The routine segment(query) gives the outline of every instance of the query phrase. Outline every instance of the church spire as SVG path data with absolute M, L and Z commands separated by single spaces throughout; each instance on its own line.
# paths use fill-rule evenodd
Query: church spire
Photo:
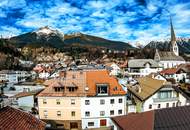
M 176 38 L 174 30 L 171 16 L 170 15 L 170 19 L 171 31 L 171 41 L 176 41 Z
M 171 40 L 170 51 L 172 51 L 177 57 L 179 55 L 179 51 L 178 46 L 176 42 L 176 38 L 173 26 L 172 21 L 172 19 L 170 15 L 170 19 L 171 33 Z

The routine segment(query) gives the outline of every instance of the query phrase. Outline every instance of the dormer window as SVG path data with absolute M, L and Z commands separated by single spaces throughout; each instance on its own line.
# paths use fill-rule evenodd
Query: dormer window
M 64 87 L 54 87 L 55 92 L 64 92 Z
M 67 88 L 69 92 L 73 92 L 77 90 L 78 87 L 76 86 L 68 86 Z
M 108 84 L 98 84 L 96 85 L 97 87 L 97 95 L 108 95 Z

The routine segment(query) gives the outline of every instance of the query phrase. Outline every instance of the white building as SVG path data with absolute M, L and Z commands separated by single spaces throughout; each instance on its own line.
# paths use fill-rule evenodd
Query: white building
M 125 96 L 110 96 L 112 97 L 106 96 L 108 97 L 102 96 L 98 97 L 98 96 L 96 97 L 86 97 L 81 99 L 81 114 L 82 122 L 82 129 L 89 128 L 93 128 L 108 127 L 112 126 L 112 122 L 110 118 L 116 116 L 125 115 L 126 113 L 126 100 Z
M 81 98 L 81 111 L 82 125 L 82 129 L 89 128 L 93 128 L 110 127 L 112 126 L 112 122 L 110 118 L 116 116 L 125 115 L 126 113 L 126 97 L 125 92 L 114 77 L 110 76 L 109 76 L 108 72 L 103 70 L 104 71 L 92 71 L 87 72 L 87 84 L 88 88 L 87 92 L 89 92 L 86 97 Z
M 27 92 L 21 92 L 17 94 L 14 96 L 13 95 L 14 101 L 14 107 L 19 108 L 23 108 L 21 109 L 28 111 L 32 111 L 30 110 L 34 107 L 37 107 L 37 94 L 38 94 L 44 89 L 37 89 L 39 90 L 35 90 Z
M 50 75 L 50 73 L 45 71 L 39 73 L 39 78 L 42 79 L 47 79 Z
M 20 83 L 12 85 L 7 85 L 4 89 L 4 94 L 8 96 L 13 96 L 21 92 L 28 92 L 37 90 L 45 88 L 45 86 L 38 84 L 37 84 L 34 82 L 22 82 L 24 83 Z
M 127 75 L 134 77 L 143 77 L 149 75 L 151 73 L 155 73 L 161 70 L 163 68 L 159 67 L 158 63 L 151 59 L 131 59 L 133 60 L 129 60 L 128 65 L 128 71 L 127 73 L 126 71 Z
M 170 69 L 166 69 L 160 72 L 162 75 L 168 79 L 174 79 L 176 83 L 177 82 L 186 82 L 186 79 L 188 81 L 187 77 L 187 73 L 186 70 L 185 70 L 181 68 L 168 68 Z
M 174 86 L 167 82 L 162 80 L 158 80 L 147 77 L 145 77 L 137 79 L 138 83 L 130 86 L 128 86 L 128 95 L 127 99 L 128 107 L 128 112 L 139 112 L 150 111 L 150 110 L 163 108 L 180 106 L 189 105 L 189 99 L 178 87 Z
M 110 73 L 110 75 L 112 75 L 116 76 L 120 74 L 121 74 L 121 70 L 119 66 L 115 63 L 113 63 L 113 65 L 112 63 L 110 67 L 112 68 L 112 69 Z
M 28 72 L 26 71 L 19 71 L 7 70 L 3 70 L 1 71 L 0 72 L 0 81 L 7 81 L 9 83 L 17 83 L 22 81 L 26 81 L 24 80 L 32 75 Z

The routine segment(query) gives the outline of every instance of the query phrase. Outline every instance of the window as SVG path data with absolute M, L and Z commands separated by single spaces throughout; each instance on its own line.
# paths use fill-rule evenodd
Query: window
M 75 111 L 72 111 L 71 114 L 71 116 L 75 116 Z
M 107 95 L 108 93 L 108 88 L 107 84 L 100 84 L 102 85 L 97 85 L 97 94 L 100 95 Z
M 43 104 L 47 104 L 47 100 L 45 99 L 43 99 Z
M 110 104 L 114 104 L 114 99 L 110 99 Z
M 158 98 L 162 99 L 167 98 L 171 98 L 172 96 L 172 91 L 171 90 L 169 91 L 160 91 L 158 94 Z
M 47 118 L 48 114 L 47 110 L 44 110 L 44 117 Z
M 100 116 L 104 116 L 105 115 L 105 111 L 100 111 Z
M 152 105 L 150 103 L 149 108 L 150 109 L 152 109 Z
M 90 105 L 90 100 L 85 100 L 85 105 Z
M 111 110 L 110 113 L 110 115 L 114 115 L 114 110 Z
M 122 98 L 120 98 L 118 102 L 121 103 L 123 102 Z
M 122 109 L 118 110 L 118 114 L 122 114 L 122 110 L 120 110 Z
M 158 108 L 162 107 L 161 106 L 161 104 L 158 104 Z
M 94 126 L 94 122 L 88 122 L 88 126 Z
M 105 100 L 103 99 L 101 99 L 100 102 L 101 105 L 105 104 Z
M 64 87 L 54 87 L 55 92 L 64 92 Z
M 166 103 L 166 107 L 168 108 L 169 107 L 169 103 Z
M 173 103 L 172 106 L 175 107 L 175 103 Z
M 58 99 L 56 99 L 56 104 L 59 105 L 60 105 L 60 100 Z
M 71 105 L 75 105 L 75 99 L 71 99 Z
M 88 111 L 86 111 L 85 114 L 86 117 L 89 117 L 90 116 L 90 112 Z
M 74 92 L 76 88 L 74 87 L 68 87 L 69 91 L 70 92 Z
M 61 116 L 61 111 L 57 111 L 57 116 Z

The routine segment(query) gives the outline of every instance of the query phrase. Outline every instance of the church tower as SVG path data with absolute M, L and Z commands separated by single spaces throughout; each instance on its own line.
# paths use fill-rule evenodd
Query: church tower
M 171 33 L 171 40 L 170 51 L 172 52 L 177 56 L 179 56 L 179 50 L 178 46 L 176 42 L 176 38 L 173 26 L 172 21 L 172 19 L 170 15 L 170 19 Z

